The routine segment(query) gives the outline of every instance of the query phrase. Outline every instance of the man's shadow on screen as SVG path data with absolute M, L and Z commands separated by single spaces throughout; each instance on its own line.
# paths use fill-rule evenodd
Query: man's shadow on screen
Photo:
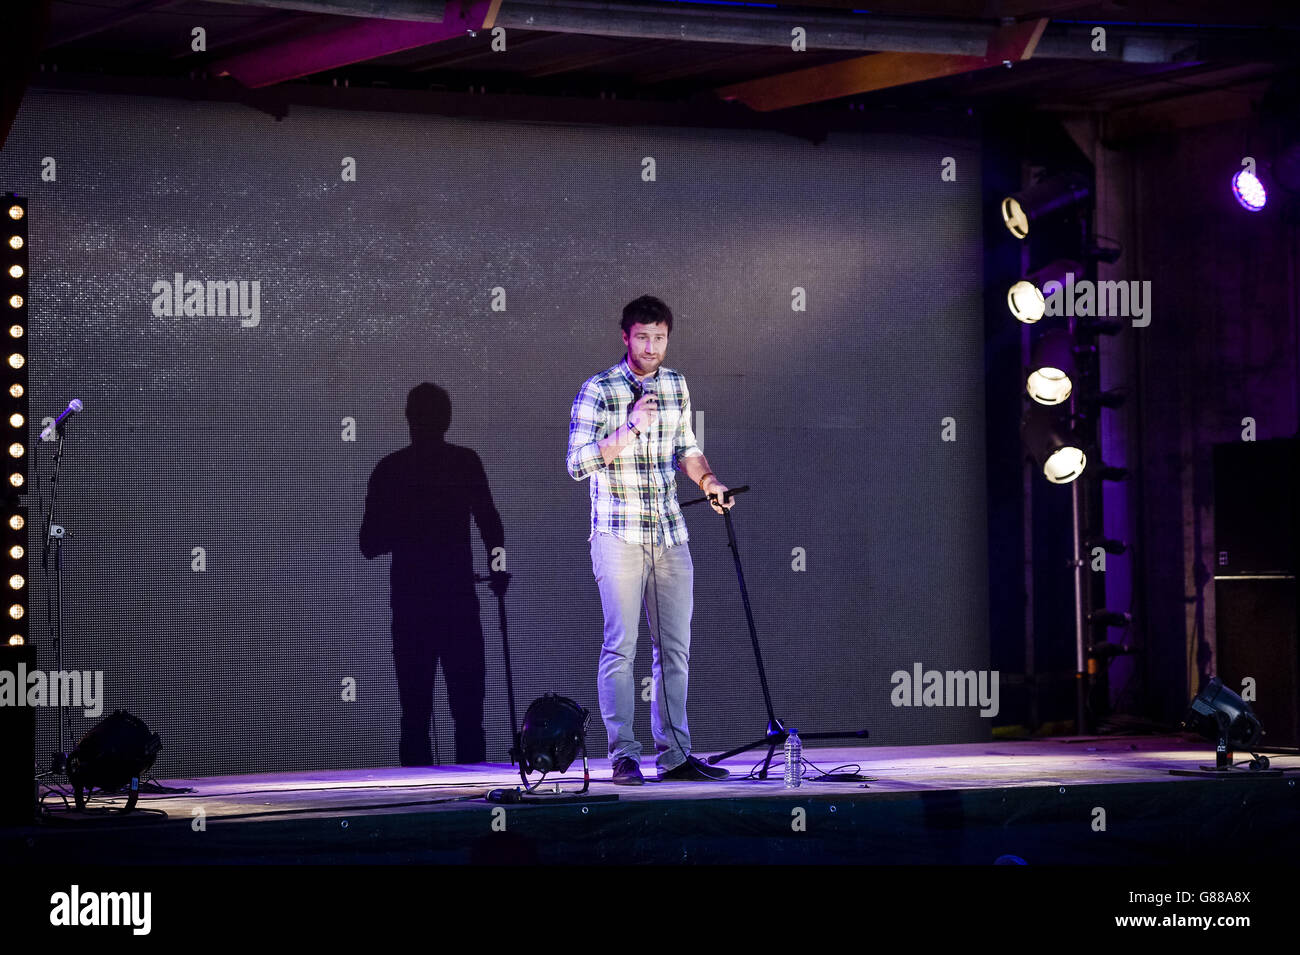
M 475 583 L 469 523 L 472 515 L 490 557 L 495 548 L 504 546 L 504 530 L 479 456 L 474 450 L 446 443 L 445 436 L 451 421 L 451 400 L 446 390 L 427 382 L 412 388 L 405 406 L 412 444 L 383 458 L 371 474 L 359 538 L 360 548 L 367 560 L 391 552 L 391 596 L 393 649 L 401 709 L 399 756 L 403 767 L 434 764 L 429 735 L 436 668 L 441 661 L 455 728 L 455 759 L 458 764 L 486 762 L 486 746 L 483 726 L 485 685 L 484 642 Z M 503 593 L 509 577 L 493 573 L 492 589 Z

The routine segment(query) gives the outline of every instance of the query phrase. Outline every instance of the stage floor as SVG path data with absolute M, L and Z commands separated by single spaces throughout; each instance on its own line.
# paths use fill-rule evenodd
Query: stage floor
M 194 792 L 140 796 L 139 807 L 167 814 L 139 812 L 113 818 L 74 811 L 53 813 L 38 826 L 0 831 L 5 856 L 36 861 L 42 854 L 88 862 L 778 862 L 989 863 L 1010 855 L 1029 862 L 1150 863 L 1189 861 L 1205 838 L 1221 837 L 1264 862 L 1295 858 L 1300 803 L 1294 773 L 1209 779 L 1168 773 L 1213 762 L 1212 748 L 1176 738 L 1146 736 L 1062 739 L 907 747 L 831 747 L 806 751 L 805 756 L 825 771 L 854 763 L 869 782 L 807 782 L 797 791 L 783 788 L 779 752 L 769 780 L 743 779 L 756 765 L 753 755 L 726 763 L 734 778 L 720 783 L 648 783 L 641 787 L 612 786 L 608 760 L 593 761 L 591 794 L 573 800 L 500 806 L 482 799 L 487 789 L 519 786 L 518 773 L 508 764 L 302 772 L 158 780 L 165 786 Z M 582 780 L 578 763 L 561 780 L 564 789 L 575 790 Z M 1300 756 L 1275 757 L 1274 769 L 1300 768 Z M 62 809 L 60 798 L 50 795 L 45 805 Z M 591 798 L 616 794 L 613 803 Z

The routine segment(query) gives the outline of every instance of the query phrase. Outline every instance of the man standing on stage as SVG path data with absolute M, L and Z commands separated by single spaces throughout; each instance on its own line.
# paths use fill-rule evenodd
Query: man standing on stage
M 692 756 L 686 714 L 690 628 L 693 605 L 693 569 L 686 526 L 677 498 L 674 467 L 696 482 L 719 514 L 734 505 L 695 441 L 689 392 L 683 374 L 662 366 L 673 321 L 672 313 L 662 301 L 647 294 L 627 304 L 620 323 L 627 352 L 617 364 L 585 381 L 572 406 L 566 468 L 575 481 L 591 477 L 591 557 L 603 607 L 604 631 L 598 673 L 598 692 L 615 784 L 640 785 L 646 782 L 638 766 L 642 748 L 632 732 L 636 691 L 633 667 L 643 600 L 650 627 L 654 686 L 651 717 L 660 780 L 719 780 L 730 774 Z

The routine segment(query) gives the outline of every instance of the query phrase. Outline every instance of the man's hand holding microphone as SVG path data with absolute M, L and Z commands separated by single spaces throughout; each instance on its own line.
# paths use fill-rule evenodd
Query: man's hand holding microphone
M 629 414 L 629 421 L 636 430 L 642 434 L 649 430 L 658 420 L 659 412 L 656 393 L 648 390 L 634 404 Z

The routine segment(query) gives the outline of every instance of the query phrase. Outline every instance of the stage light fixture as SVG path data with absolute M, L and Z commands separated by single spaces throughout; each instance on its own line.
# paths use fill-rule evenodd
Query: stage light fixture
M 1026 324 L 1032 324 L 1038 322 L 1044 316 L 1046 307 L 1044 295 L 1038 287 L 1028 280 L 1022 279 L 1013 284 L 1007 293 L 1007 304 L 1014 318 Z
M 1076 261 L 1068 259 L 1058 259 L 1029 274 L 1012 285 L 1007 296 L 1008 307 L 1013 317 L 1025 324 L 1032 324 L 1042 319 L 1046 313 L 1047 304 L 1044 290 L 1049 283 L 1054 282 L 1064 287 L 1068 273 L 1083 278 L 1086 266 Z
M 29 238 L 25 199 L 10 193 L 4 195 L 0 208 L 7 208 L 13 224 L 0 234 L 4 241 L 0 248 L 0 299 L 9 305 L 6 325 L 11 341 L 7 359 L 8 368 L 6 385 L 10 398 L 2 414 L 9 419 L 15 428 L 25 427 L 28 420 L 26 334 L 30 296 Z M 8 474 L 9 496 L 13 497 L 25 487 L 28 470 L 28 456 L 24 453 L 16 453 L 11 447 L 10 454 L 15 460 Z M 23 436 L 24 447 L 27 439 Z
M 1027 392 L 1032 399 L 1042 405 L 1058 405 L 1068 400 L 1073 389 L 1072 379 L 1075 373 L 1074 343 L 1069 331 L 1058 329 L 1041 336 L 1032 346 L 1031 370 L 1027 379 Z
M 21 458 L 25 452 L 25 445 L 14 441 L 9 447 L 9 454 L 14 458 Z
M 1224 686 L 1220 678 L 1214 676 L 1193 699 L 1183 721 L 1183 728 L 1212 740 L 1223 739 L 1229 747 L 1247 748 L 1257 744 L 1263 732 L 1262 726 L 1249 704 L 1233 691 Z
M 1024 210 L 1019 199 L 1013 196 L 1004 198 L 1002 202 L 1001 211 L 1004 223 L 1014 236 L 1023 239 L 1027 237 L 1030 224 L 1028 216 Z
M 1057 409 L 1033 403 L 1026 412 L 1022 422 L 1022 439 L 1025 449 L 1042 471 L 1049 482 L 1056 484 L 1065 484 L 1075 480 L 1084 471 L 1087 461 L 1086 455 L 1075 439 L 1072 431 Z
M 1067 446 L 1058 449 L 1043 461 L 1042 466 L 1045 477 L 1052 483 L 1059 484 L 1069 483 L 1076 479 L 1083 471 L 1086 466 L 1086 455 L 1082 450 L 1074 446 Z
M 154 762 L 162 746 L 159 736 L 152 733 L 143 721 L 124 710 L 118 710 L 86 733 L 69 757 L 67 771 L 69 780 L 73 786 L 77 809 L 84 809 L 87 794 L 95 788 L 109 793 L 130 786 L 125 811 L 133 809 L 137 800 L 139 778 Z
M 1241 169 L 1234 174 L 1231 182 L 1233 194 L 1240 205 L 1249 211 L 1254 212 L 1260 211 L 1265 207 L 1267 200 L 1267 192 L 1262 182 L 1256 174 L 1247 169 Z
M 530 785 L 528 778 L 530 772 L 548 773 L 565 771 L 580 754 L 583 760 L 585 780 L 582 792 L 586 793 L 589 783 L 585 738 L 590 716 L 589 711 L 570 699 L 551 692 L 533 702 L 525 712 L 518 739 L 520 775 L 528 792 L 532 792 L 542 781 Z
M 1090 190 L 1087 179 L 1079 174 L 1071 173 L 1050 178 L 1003 199 L 1001 205 L 1001 212 L 1005 225 L 1014 236 L 1021 239 L 1027 238 L 1032 223 L 1088 200 Z
M 580 752 L 590 713 L 573 701 L 549 692 L 530 706 L 525 714 L 520 734 L 522 753 L 530 769 L 542 772 L 565 771 Z
M 21 563 L 10 568 L 9 581 L 14 602 L 8 607 L 12 625 L 10 645 L 19 646 L 26 642 L 28 631 L 27 617 L 25 605 L 29 598 L 29 592 L 25 586 L 24 574 L 26 569 Z M 25 507 L 13 506 L 9 508 L 7 524 L 4 530 L 6 551 L 13 561 L 22 561 L 26 555 L 28 533 Z

